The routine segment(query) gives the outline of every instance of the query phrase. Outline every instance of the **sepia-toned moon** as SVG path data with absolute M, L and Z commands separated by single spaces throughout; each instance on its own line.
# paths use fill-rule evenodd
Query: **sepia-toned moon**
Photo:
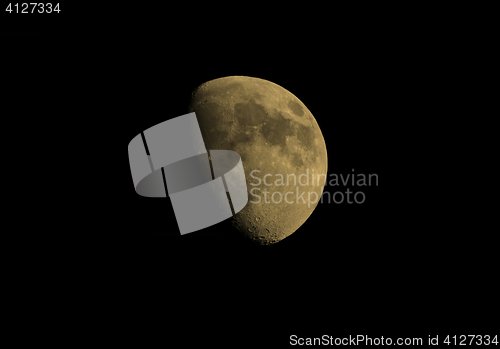
M 192 95 L 190 109 L 196 113 L 207 149 L 230 149 L 239 153 L 243 162 L 249 194 L 249 201 L 246 207 L 233 217 L 234 226 L 252 240 L 265 245 L 276 243 L 291 235 L 307 220 L 318 203 L 303 202 L 298 195 L 286 194 L 292 192 L 296 193 L 305 192 L 305 199 L 312 193 L 316 193 L 319 200 L 323 191 L 324 181 L 311 180 L 313 175 L 326 177 L 327 165 L 327 153 L 324 139 L 316 120 L 306 106 L 294 95 L 279 85 L 263 79 L 241 76 L 230 76 L 209 81 L 198 87 Z M 299 185 L 291 180 L 280 182 L 280 178 L 302 175 L 302 179 L 308 174 L 308 180 Z M 264 191 L 270 193 L 265 201 Z M 267 182 L 262 180 L 267 173 Z M 268 197 L 275 192 L 274 197 Z

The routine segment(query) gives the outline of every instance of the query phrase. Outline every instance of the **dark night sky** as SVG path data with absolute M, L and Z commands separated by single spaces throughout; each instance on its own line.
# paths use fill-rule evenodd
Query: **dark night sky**
M 31 219 L 21 218 L 19 231 L 12 231 L 18 266 L 43 291 L 27 307 L 83 320 L 68 333 L 108 333 L 115 338 L 135 340 L 183 340 L 187 343 L 218 343 L 223 346 L 241 338 L 256 346 L 286 347 L 289 335 L 345 334 L 363 332 L 388 336 L 393 333 L 430 334 L 452 329 L 472 329 L 491 325 L 487 318 L 495 299 L 493 231 L 485 223 L 491 209 L 473 190 L 461 190 L 467 171 L 474 172 L 481 160 L 470 155 L 461 130 L 477 128 L 453 119 L 469 107 L 456 93 L 461 79 L 455 74 L 462 65 L 456 58 L 468 30 L 443 24 L 435 18 L 418 16 L 403 9 L 349 9 L 293 8 L 277 11 L 255 4 L 232 9 L 227 16 L 213 4 L 189 10 L 139 5 L 93 9 L 89 6 L 65 3 L 67 11 L 58 18 L 11 18 L 3 22 L 8 79 L 7 108 L 8 130 L 22 130 L 24 142 L 16 147 L 16 162 L 26 154 L 37 181 L 25 174 L 12 174 L 12 180 L 27 179 L 31 195 L 16 199 L 16 207 L 31 211 Z M 308 221 L 294 234 L 280 244 L 262 249 L 231 233 L 226 223 L 180 238 L 169 207 L 156 200 L 144 200 L 134 194 L 128 166 L 127 145 L 130 139 L 146 127 L 186 112 L 192 90 L 204 81 L 227 75 L 249 75 L 271 80 L 293 92 L 309 107 L 320 125 L 327 145 L 330 172 L 347 172 L 352 169 L 379 174 L 380 186 L 370 191 L 365 205 L 320 205 Z M 51 308 L 39 299 L 68 306 Z

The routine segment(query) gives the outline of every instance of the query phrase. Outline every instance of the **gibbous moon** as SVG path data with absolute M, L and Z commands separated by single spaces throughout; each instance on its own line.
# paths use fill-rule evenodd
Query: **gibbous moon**
M 307 219 L 313 211 L 323 191 L 327 168 L 327 153 L 324 139 L 316 120 L 308 109 L 296 96 L 277 84 L 261 79 L 242 76 L 230 76 L 209 81 L 198 87 L 192 95 L 190 110 L 196 112 L 207 149 L 230 149 L 239 153 L 243 162 L 249 194 L 248 205 L 233 218 L 233 225 L 251 239 L 261 244 L 268 245 L 280 241 L 295 232 Z

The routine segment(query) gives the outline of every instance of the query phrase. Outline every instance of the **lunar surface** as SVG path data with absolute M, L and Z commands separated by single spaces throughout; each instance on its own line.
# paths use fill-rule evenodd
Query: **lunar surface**
M 240 76 L 231 76 L 217 79 L 204 83 L 193 92 L 190 109 L 196 113 L 207 149 L 229 149 L 240 153 L 243 162 L 249 194 L 249 201 L 246 207 L 233 217 L 233 225 L 251 239 L 261 244 L 268 245 L 278 242 L 292 234 L 304 223 L 314 210 L 323 191 L 327 168 L 327 154 L 324 139 L 316 120 L 304 104 L 290 92 L 278 85 L 262 79 Z

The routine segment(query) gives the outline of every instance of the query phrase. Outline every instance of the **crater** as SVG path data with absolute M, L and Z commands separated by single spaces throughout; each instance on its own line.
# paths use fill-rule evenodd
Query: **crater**
M 195 95 L 199 92 L 204 93 L 209 96 L 213 98 L 221 97 L 231 93 L 231 94 L 240 93 L 245 88 L 241 82 L 219 83 L 215 80 L 210 84 L 205 84 L 200 87 L 199 90 L 195 91 Z
M 297 128 L 296 130 L 297 134 L 297 138 L 304 148 L 312 148 L 314 145 L 314 141 L 315 137 L 314 132 L 312 128 L 297 124 Z
M 305 113 L 301 105 L 298 103 L 294 101 L 290 101 L 288 104 L 288 106 L 293 113 L 298 116 L 304 116 Z

